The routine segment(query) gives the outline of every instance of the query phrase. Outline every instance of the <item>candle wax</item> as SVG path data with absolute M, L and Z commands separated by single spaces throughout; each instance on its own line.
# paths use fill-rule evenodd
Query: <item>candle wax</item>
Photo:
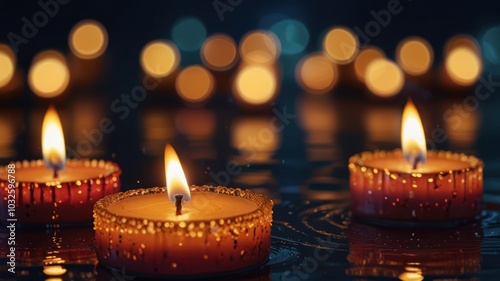
M 42 160 L 15 162 L 15 174 L 14 172 L 16 193 L 15 197 L 16 207 L 16 217 L 20 223 L 46 224 L 71 223 L 91 220 L 93 206 L 97 200 L 109 194 L 116 193 L 120 187 L 119 176 L 121 172 L 118 166 L 114 163 L 101 160 L 87 160 L 67 159 L 65 169 L 58 171 L 57 179 L 53 177 L 54 171 L 47 168 Z M 9 176 L 7 167 L 0 167 L 0 193 L 7 203 L 7 198 Z M 0 218 L 7 218 L 7 208 L 0 210 Z
M 420 163 L 415 170 L 412 169 L 412 165 L 405 160 L 402 156 L 395 155 L 379 158 L 365 159 L 363 162 L 366 167 L 376 168 L 381 170 L 386 169 L 392 172 L 407 173 L 415 172 L 420 173 L 433 173 L 446 172 L 452 170 L 460 170 L 468 168 L 468 163 L 457 159 L 448 159 L 431 156 L 428 156 L 426 163 Z
M 41 166 L 25 168 L 20 168 L 16 169 L 15 177 L 17 182 L 47 183 L 48 182 L 73 182 L 95 178 L 102 178 L 106 176 L 111 172 L 109 168 L 101 167 L 86 167 L 82 165 L 80 166 L 66 166 L 65 169 L 58 171 L 58 178 L 53 178 L 54 170 L 49 169 L 44 165 Z M 7 178 L 6 171 L 0 171 L 0 178 Z
M 188 202 L 183 201 L 182 215 L 176 215 L 176 210 L 175 203 L 170 201 L 166 193 L 145 195 L 128 198 L 115 203 L 109 206 L 108 210 L 116 215 L 152 220 L 169 220 L 174 221 L 197 220 L 207 220 L 218 219 L 241 215 L 251 212 L 257 209 L 257 205 L 250 201 L 243 198 L 222 194 L 203 192 L 193 192 L 191 195 L 191 200 Z

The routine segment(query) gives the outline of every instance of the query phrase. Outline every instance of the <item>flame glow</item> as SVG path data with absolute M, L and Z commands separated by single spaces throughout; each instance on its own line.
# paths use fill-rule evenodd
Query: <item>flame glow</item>
M 167 144 L 165 147 L 164 160 L 165 163 L 166 181 L 167 194 L 171 202 L 176 202 L 175 195 L 183 195 L 183 200 L 188 202 L 191 198 L 190 191 L 179 159 L 177 154 L 174 149 L 171 145 Z
M 425 136 L 421 120 L 417 109 L 411 100 L 408 100 L 403 112 L 402 122 L 401 137 L 402 147 L 405 160 L 412 164 L 414 169 L 415 169 L 418 163 L 424 164 L 426 161 L 426 155 L 427 153 Z
M 42 130 L 42 146 L 43 156 L 46 166 L 50 169 L 56 170 L 60 170 L 64 168 L 66 159 L 65 142 L 61 123 L 58 115 L 54 107 L 50 106 L 46 113 L 43 121 Z

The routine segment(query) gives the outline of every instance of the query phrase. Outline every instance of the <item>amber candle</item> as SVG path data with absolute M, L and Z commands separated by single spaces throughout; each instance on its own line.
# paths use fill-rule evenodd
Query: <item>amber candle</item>
M 482 210 L 483 174 L 483 162 L 476 157 L 447 151 L 431 151 L 427 153 L 425 146 L 425 138 L 417 110 L 410 101 L 407 105 L 403 115 L 402 136 L 403 150 L 365 152 L 352 156 L 349 161 L 350 179 L 350 188 L 352 200 L 352 211 L 353 215 L 382 222 L 386 220 L 413 223 L 437 222 L 454 224 L 458 222 L 472 220 L 479 216 Z
M 189 189 L 176 154 L 171 147 L 167 146 L 165 152 L 165 160 L 167 183 L 167 188 L 160 187 L 134 190 L 110 195 L 98 201 L 94 209 L 94 228 L 96 232 L 96 251 L 99 262 L 105 266 L 118 269 L 125 268 L 129 272 L 145 276 L 201 276 L 223 274 L 262 264 L 267 261 L 270 251 L 272 212 L 273 202 L 263 195 L 235 188 L 204 186 L 193 186 Z

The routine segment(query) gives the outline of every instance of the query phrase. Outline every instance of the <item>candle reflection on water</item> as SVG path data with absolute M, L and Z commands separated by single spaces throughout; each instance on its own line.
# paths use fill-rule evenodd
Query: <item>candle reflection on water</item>
M 334 135 L 338 132 L 339 115 L 336 108 L 334 100 L 328 96 L 318 96 L 305 94 L 300 97 L 296 104 L 297 109 L 299 126 L 305 131 L 307 148 L 307 156 L 309 161 L 319 161 L 332 160 L 338 158 L 337 142 Z
M 455 228 L 414 228 L 410 229 L 404 228 L 386 228 L 353 221 L 350 225 L 348 233 L 349 237 L 349 254 L 347 258 L 351 266 L 346 269 L 346 274 L 354 276 L 383 276 L 398 277 L 402 280 L 409 280 L 409 278 L 430 275 L 461 275 L 474 273 L 481 270 L 481 252 L 482 230 L 481 226 L 476 224 Z
M 367 133 L 366 146 L 372 148 L 380 148 L 386 146 L 391 146 L 400 141 L 400 136 L 399 131 L 401 123 L 401 113 L 397 108 L 389 107 L 374 106 L 367 109 L 365 113 L 365 119 L 363 123 L 365 124 Z
M 281 141 L 281 137 L 280 132 L 271 129 L 270 125 L 272 120 L 272 116 L 250 117 L 246 117 L 242 116 L 235 119 L 231 125 L 231 146 L 239 152 L 239 155 L 234 158 L 241 165 L 260 163 L 267 163 L 276 161 L 272 159 L 274 153 L 279 146 Z

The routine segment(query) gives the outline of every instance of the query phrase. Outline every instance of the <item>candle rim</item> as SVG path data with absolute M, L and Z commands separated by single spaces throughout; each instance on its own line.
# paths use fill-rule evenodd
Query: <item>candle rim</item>
M 78 167 L 82 167 L 101 168 L 106 169 L 106 173 L 99 174 L 94 177 L 82 178 L 78 180 L 84 183 L 91 180 L 105 179 L 113 174 L 119 176 L 122 172 L 117 163 L 111 161 L 92 159 L 85 158 L 83 159 L 66 159 L 66 163 L 65 167 L 69 166 L 77 168 Z M 16 165 L 16 170 L 20 169 L 31 168 L 38 168 L 42 167 L 46 165 L 43 159 L 38 159 L 34 160 L 13 161 L 9 163 Z M 44 184 L 47 186 L 56 186 L 62 184 L 71 183 L 75 181 L 61 181 L 56 179 L 50 182 L 40 181 L 21 181 L 17 180 L 16 183 L 27 183 Z M 3 166 L 0 166 L 0 171 L 5 171 L 7 166 L 7 165 Z M 0 180 L 2 180 L 2 173 L 0 173 Z
M 432 157 L 443 157 L 446 159 L 458 160 L 467 164 L 467 168 L 444 170 L 440 172 L 422 172 L 416 171 L 406 172 L 387 170 L 392 174 L 410 174 L 429 175 L 433 175 L 445 172 L 446 173 L 461 173 L 484 168 L 484 162 L 480 159 L 472 155 L 444 150 L 429 150 L 427 153 L 427 158 Z M 375 169 L 383 171 L 385 170 L 364 163 L 366 159 L 373 159 L 396 156 L 400 156 L 404 158 L 402 149 L 397 148 L 392 150 L 383 150 L 365 151 L 354 155 L 349 158 L 349 169 L 355 168 L 355 166 L 364 167 L 364 168 L 373 170 Z
M 94 218 L 99 217 L 102 219 L 108 219 L 119 222 L 121 221 L 125 224 L 129 224 L 129 221 L 134 221 L 133 225 L 145 221 L 156 225 L 160 224 L 163 226 L 167 223 L 172 224 L 174 229 L 182 224 L 197 224 L 204 223 L 210 225 L 211 221 L 216 221 L 223 220 L 224 222 L 228 220 L 241 223 L 258 219 L 263 218 L 270 223 L 272 222 L 272 213 L 273 201 L 266 196 L 262 194 L 254 192 L 248 189 L 233 188 L 229 187 L 205 185 L 200 186 L 192 185 L 190 187 L 191 192 L 212 192 L 231 196 L 235 196 L 246 199 L 256 204 L 256 209 L 244 214 L 214 219 L 173 220 L 164 219 L 160 220 L 146 219 L 115 214 L 107 209 L 110 205 L 126 199 L 138 196 L 162 193 L 166 193 L 166 187 L 162 187 L 142 188 L 125 191 L 109 195 L 102 198 L 97 201 L 94 207 Z

